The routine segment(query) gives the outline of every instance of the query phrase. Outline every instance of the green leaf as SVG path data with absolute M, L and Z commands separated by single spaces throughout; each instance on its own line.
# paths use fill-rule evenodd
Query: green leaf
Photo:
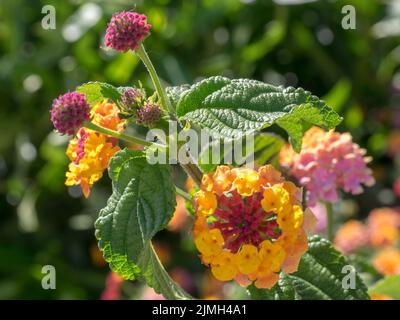
M 119 90 L 115 87 L 111 85 L 106 83 L 96 82 L 89 82 L 79 86 L 76 90 L 77 92 L 84 93 L 88 102 L 92 106 L 97 103 L 105 99 L 108 99 L 115 102 L 120 98 L 121 94 Z
M 370 294 L 375 293 L 380 294 L 387 295 L 393 298 L 393 299 L 400 300 L 400 275 L 392 275 L 384 278 L 376 283 L 369 291 Z
M 155 290 L 155 292 L 163 294 L 164 297 L 171 300 L 187 300 L 193 298 L 185 291 L 175 282 L 171 278 L 162 265 L 151 243 L 148 243 L 146 248 L 143 251 L 139 264 L 144 271 L 140 278 L 144 280 L 147 284 Z
M 166 91 L 167 95 L 170 99 L 172 105 L 175 109 L 179 100 L 183 93 L 189 89 L 190 89 L 190 85 L 186 84 L 184 84 L 182 85 L 170 87 L 166 87 Z
M 285 274 L 281 273 L 278 283 L 270 290 L 258 289 L 253 286 L 249 288 L 250 295 L 256 299 L 266 299 L 283 300 L 290 299 L 313 300 L 365 300 L 369 299 L 366 287 L 357 273 L 355 273 L 355 289 L 345 289 L 342 285 L 343 278 L 349 275 L 349 271 L 343 271 L 343 267 L 350 265 L 343 255 L 333 248 L 330 242 L 318 236 L 311 236 L 309 239 L 309 249 L 303 256 L 301 260 L 297 271 L 290 274 Z
M 110 263 L 111 269 L 125 279 L 143 279 L 159 293 L 170 299 L 179 299 L 187 296 L 182 289 L 172 281 L 160 263 L 151 245 L 151 239 L 156 233 L 167 225 L 174 211 L 176 205 L 175 196 L 175 188 L 173 184 L 169 165 L 151 165 L 147 162 L 145 152 L 124 149 L 116 154 L 109 163 L 109 175 L 112 180 L 113 192 L 107 203 L 106 207 L 102 209 L 95 224 L 96 230 L 96 236 L 99 241 L 99 247 L 103 252 L 105 260 Z
M 305 132 L 313 125 L 317 125 L 326 129 L 331 129 L 341 122 L 341 118 L 337 114 L 337 113 L 325 105 L 319 108 L 310 103 L 306 103 L 292 108 L 291 112 L 276 120 L 276 123 L 288 133 L 293 148 L 298 152 L 301 150 L 302 138 Z
M 289 88 L 278 87 L 253 80 L 243 79 L 236 79 L 232 80 L 218 76 L 206 79 L 195 84 L 182 93 L 176 108 L 178 117 L 201 127 L 209 129 L 214 136 L 237 139 L 246 135 L 267 127 L 275 123 L 287 131 L 296 150 L 300 150 L 302 134 L 311 125 L 317 125 L 327 129 L 333 128 L 341 122 L 341 117 L 321 100 L 301 88 L 287 87 Z

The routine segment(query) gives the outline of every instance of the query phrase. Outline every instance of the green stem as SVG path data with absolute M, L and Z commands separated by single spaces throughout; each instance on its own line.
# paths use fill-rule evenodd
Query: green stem
M 161 104 L 164 110 L 164 111 L 168 112 L 173 115 L 174 111 L 167 97 L 163 87 L 161 84 L 160 80 L 154 67 L 143 45 L 144 44 L 141 44 L 136 51 L 137 54 L 142 61 L 146 67 L 149 73 L 152 80 L 154 86 L 161 100 Z
M 201 186 L 201 183 L 203 174 L 201 170 L 196 163 L 189 163 L 187 164 L 180 164 L 181 166 L 184 170 L 193 180 L 195 184 L 199 187 Z
M 98 125 L 93 123 L 94 122 L 84 122 L 84 127 L 116 138 L 131 143 L 139 144 L 141 145 L 148 146 L 153 145 L 153 143 L 140 138 L 135 137 L 120 133 L 109 129 Z
M 168 113 L 170 117 L 174 117 L 175 112 L 172 107 L 158 76 L 156 71 L 142 43 L 136 51 L 137 54 L 142 61 L 146 67 L 149 73 L 157 93 L 161 100 L 161 104 L 164 111 Z M 189 164 L 185 165 L 181 164 L 182 167 L 186 172 L 189 176 L 191 176 L 195 183 L 200 187 L 202 176 L 202 172 L 200 168 L 195 164 Z
M 327 215 L 327 228 L 326 226 L 327 239 L 330 241 L 334 240 L 333 239 L 333 226 L 334 228 L 333 221 L 333 207 L 332 203 L 328 202 L 325 202 L 326 209 Z
M 176 186 L 175 185 L 176 193 L 177 194 L 179 195 L 188 201 L 191 201 L 192 200 L 192 196 L 183 190 Z

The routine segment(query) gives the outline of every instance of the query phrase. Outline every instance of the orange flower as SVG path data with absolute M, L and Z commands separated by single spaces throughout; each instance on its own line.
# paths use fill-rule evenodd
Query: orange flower
M 336 248 L 345 253 L 349 253 L 363 246 L 367 245 L 368 241 L 368 231 L 366 227 L 360 222 L 356 220 L 350 220 L 341 226 L 336 233 L 334 241 Z
M 370 296 L 371 300 L 394 300 L 393 298 L 387 295 L 383 294 L 375 293 L 371 293 Z
M 69 145 L 66 152 L 71 162 L 69 165 L 69 170 L 66 174 L 67 179 L 65 183 L 67 186 L 76 185 L 80 185 L 83 193 L 85 197 L 89 197 L 91 186 L 101 178 L 108 165 L 109 161 L 116 152 L 120 150 L 116 143 L 116 139 L 110 137 L 89 129 L 81 128 L 76 137 L 70 141 Z M 119 118 L 118 113 L 118 109 L 116 105 L 104 101 L 95 105 L 91 111 L 92 121 L 97 124 L 110 129 L 118 131 L 122 131 L 125 125 L 126 121 Z
M 383 250 L 374 258 L 373 263 L 374 267 L 380 272 L 385 275 L 391 275 L 400 274 L 400 251 L 394 248 L 387 248 Z
M 115 104 L 105 101 L 102 102 L 98 103 L 91 109 L 92 122 L 99 125 L 104 127 L 115 131 L 120 132 L 124 131 L 125 126 L 127 121 L 119 119 L 119 110 Z
M 264 166 L 257 171 L 247 168 L 231 168 L 227 166 L 220 166 L 213 172 L 203 176 L 201 189 L 194 197 L 196 212 L 193 234 L 196 246 L 200 252 L 203 263 L 210 266 L 213 276 L 221 281 L 228 281 L 234 279 L 239 285 L 248 286 L 253 282 L 258 288 L 271 288 L 279 278 L 279 272 L 283 271 L 288 273 L 296 271 L 301 257 L 307 249 L 308 245 L 303 223 L 303 212 L 298 198 L 299 190 L 294 184 L 284 181 L 279 172 L 271 166 Z
M 400 213 L 390 208 L 379 208 L 381 209 L 376 209 L 371 212 L 368 218 L 368 225 L 371 245 L 376 247 L 388 245 L 394 245 L 399 238 L 400 218 Z

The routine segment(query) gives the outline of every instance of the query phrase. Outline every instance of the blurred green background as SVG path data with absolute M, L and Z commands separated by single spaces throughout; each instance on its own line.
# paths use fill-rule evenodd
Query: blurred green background
M 111 192 L 108 179 L 104 177 L 94 188 L 88 200 L 83 199 L 79 189 L 63 186 L 68 161 L 65 152 L 68 139 L 53 132 L 49 117 L 49 109 L 55 97 L 87 81 L 103 81 L 118 85 L 132 84 L 139 80 L 146 86 L 151 87 L 144 68 L 133 54 L 116 54 L 101 48 L 107 22 L 113 12 L 133 9 L 147 15 L 153 27 L 151 36 L 144 42 L 163 81 L 171 85 L 190 83 L 211 75 L 252 78 L 278 85 L 300 86 L 323 98 L 345 118 L 338 130 L 351 132 L 356 140 L 374 159 L 372 165 L 377 181 L 377 185 L 362 195 L 344 201 L 341 210 L 343 220 L 352 214 L 363 218 L 373 207 L 398 205 L 399 201 L 391 186 L 399 174 L 400 125 L 400 1 L 356 0 L 335 1 L 267 0 L 113 0 L 106 1 L 52 0 L 0 0 L 0 299 L 99 299 L 109 270 L 98 253 L 92 223 Z M 188 229 L 178 233 L 163 232 L 158 236 L 169 270 L 176 270 L 177 278 L 183 278 L 188 290 L 198 296 L 214 295 L 209 280 L 202 278 L 203 269 L 189 238 Z M 43 290 L 41 286 L 41 267 L 46 264 L 55 265 L 57 272 L 57 290 Z M 56 30 L 42 29 L 42 8 L 45 4 L 56 7 Z M 342 29 L 342 7 L 349 4 L 356 8 L 356 30 Z M 137 298 L 143 293 L 137 285 L 127 284 L 123 288 L 123 297 Z M 224 288 L 224 297 L 240 297 L 242 292 Z

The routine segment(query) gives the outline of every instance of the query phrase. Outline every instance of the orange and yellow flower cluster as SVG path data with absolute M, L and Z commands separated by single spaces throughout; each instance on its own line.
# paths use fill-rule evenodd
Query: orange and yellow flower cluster
M 379 208 L 373 210 L 369 215 L 365 224 L 356 220 L 351 220 L 347 222 L 337 231 L 334 242 L 336 247 L 343 252 L 348 254 L 362 247 L 370 247 L 378 250 L 373 258 L 372 263 L 378 271 L 385 275 L 400 274 L 400 250 L 396 247 L 400 238 L 400 211 L 390 208 Z
M 379 208 L 372 210 L 365 224 L 357 220 L 350 220 L 341 226 L 336 233 L 334 242 L 336 247 L 344 253 L 350 253 L 364 246 L 370 246 L 376 248 L 391 246 L 394 246 L 400 238 L 400 211 L 390 208 Z
M 270 165 L 265 165 L 256 171 L 248 168 L 232 168 L 228 166 L 219 166 L 216 171 L 203 176 L 201 190 L 195 194 L 196 219 L 194 225 L 194 238 L 196 246 L 201 254 L 202 262 L 211 267 L 212 274 L 220 281 L 236 280 L 241 286 L 247 286 L 253 282 L 257 288 L 271 288 L 278 280 L 280 271 L 287 273 L 296 271 L 301 257 L 308 248 L 307 236 L 305 231 L 308 215 L 304 214 L 300 203 L 301 191 L 291 182 L 285 181 L 281 174 Z
M 111 137 L 86 128 L 81 128 L 78 132 L 75 138 L 71 140 L 67 149 L 67 154 L 71 162 L 69 165 L 69 170 L 66 174 L 67 179 L 65 183 L 67 186 L 80 185 L 85 198 L 89 196 L 91 188 L 102 176 L 108 165 L 110 159 L 119 149 L 116 139 Z M 104 101 L 97 104 L 92 108 L 91 113 L 92 122 L 103 127 L 119 132 L 123 132 L 126 122 L 118 117 L 118 109 L 116 105 L 107 101 Z

